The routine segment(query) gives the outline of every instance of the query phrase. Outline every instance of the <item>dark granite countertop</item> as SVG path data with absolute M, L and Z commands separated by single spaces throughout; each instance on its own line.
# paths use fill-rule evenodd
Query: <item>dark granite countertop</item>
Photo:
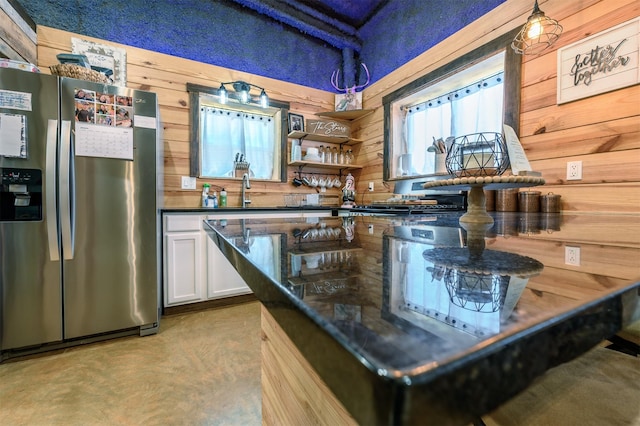
M 551 367 L 577 357 L 640 316 L 640 217 L 635 215 L 539 214 L 493 213 L 494 225 L 460 227 L 458 220 L 460 213 L 443 213 L 421 216 L 363 216 L 242 219 L 208 222 L 208 233 L 341 402 L 360 424 L 464 424 L 500 405 Z M 565 247 L 580 247 L 579 266 L 565 264 Z
M 293 212 L 298 211 L 302 212 L 315 211 L 338 211 L 338 207 L 324 206 L 307 206 L 295 207 L 277 206 L 275 207 L 249 207 L 245 208 L 239 207 L 224 207 L 212 209 L 212 208 L 197 207 L 189 208 L 162 208 L 161 213 L 165 214 L 188 213 L 199 213 L 216 214 L 216 215 L 228 213 L 266 213 Z

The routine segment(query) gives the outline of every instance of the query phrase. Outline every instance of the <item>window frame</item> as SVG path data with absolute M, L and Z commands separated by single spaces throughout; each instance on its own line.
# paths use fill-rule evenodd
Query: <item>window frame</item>
M 520 55 L 516 54 L 510 46 L 511 42 L 520 29 L 516 28 L 510 31 L 478 48 L 459 57 L 435 70 L 424 75 L 383 97 L 382 101 L 384 114 L 383 149 L 383 181 L 396 181 L 416 178 L 430 175 L 391 176 L 391 170 L 393 149 L 392 132 L 392 104 L 412 95 L 421 90 L 438 83 L 444 79 L 452 76 L 479 62 L 500 52 L 504 52 L 503 123 L 511 126 L 519 135 L 519 126 L 521 95 L 521 79 L 522 59 Z
M 190 172 L 190 176 L 199 178 L 201 173 L 200 166 L 200 157 L 201 149 L 199 133 L 200 133 L 200 120 L 201 94 L 210 95 L 216 97 L 218 89 L 206 86 L 191 83 L 187 83 L 187 89 L 189 96 L 190 111 L 189 118 Z M 287 160 L 286 156 L 287 142 L 287 120 L 290 104 L 286 102 L 270 99 L 268 107 L 280 109 L 280 162 L 279 160 L 280 174 L 279 179 L 257 179 L 267 182 L 280 182 L 282 183 L 287 181 Z M 243 178 L 229 177 L 207 177 L 207 179 L 217 179 L 240 180 Z M 229 100 L 233 104 L 228 106 L 232 108 L 240 108 L 243 104 Z

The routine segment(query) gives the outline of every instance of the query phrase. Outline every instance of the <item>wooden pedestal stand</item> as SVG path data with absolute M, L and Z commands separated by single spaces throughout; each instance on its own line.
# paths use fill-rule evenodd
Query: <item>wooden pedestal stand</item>
M 459 190 L 469 190 L 467 212 L 460 219 L 460 223 L 494 224 L 493 218 L 486 212 L 486 202 L 484 193 L 484 189 L 492 190 L 535 186 L 545 184 L 545 179 L 535 176 L 483 176 L 479 177 L 470 177 L 454 178 L 427 182 L 422 186 L 426 189 Z

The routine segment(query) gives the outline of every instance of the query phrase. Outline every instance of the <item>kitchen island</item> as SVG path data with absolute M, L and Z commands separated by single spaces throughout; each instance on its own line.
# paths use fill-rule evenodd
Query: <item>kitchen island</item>
M 244 279 L 263 306 L 263 420 L 307 421 L 370 424 L 467 424 L 505 402 L 549 369 L 579 356 L 640 317 L 640 218 L 635 215 L 617 215 L 492 213 L 494 224 L 478 228 L 460 227 L 458 212 L 417 216 L 359 216 L 249 219 L 220 221 L 213 219 L 206 221 L 209 236 Z

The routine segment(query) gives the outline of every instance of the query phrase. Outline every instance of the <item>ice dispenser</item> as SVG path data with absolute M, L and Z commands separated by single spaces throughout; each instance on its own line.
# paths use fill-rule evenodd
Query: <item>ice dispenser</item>
M 38 169 L 10 168 L 1 168 L 2 183 L 0 189 L 0 221 L 39 221 L 43 219 L 42 199 L 42 171 Z

